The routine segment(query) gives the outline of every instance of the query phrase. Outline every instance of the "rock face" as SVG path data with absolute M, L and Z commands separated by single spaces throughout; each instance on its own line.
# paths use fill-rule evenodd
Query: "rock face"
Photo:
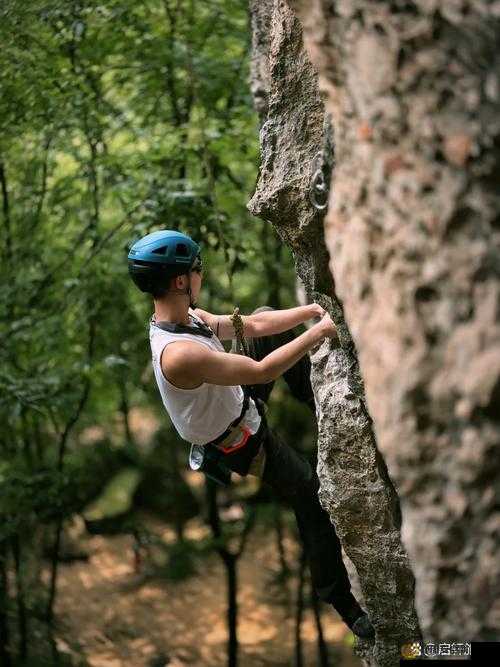
M 420 634 L 413 606 L 414 579 L 400 536 L 401 514 L 397 495 L 376 445 L 353 344 L 328 266 L 328 253 L 324 242 L 323 215 L 312 206 L 309 196 L 314 156 L 326 145 L 327 172 L 332 156 L 328 146 L 324 107 L 319 95 L 317 76 L 303 49 L 300 25 L 287 3 L 277 0 L 254 1 L 252 8 L 254 33 L 253 73 L 252 90 L 257 91 L 257 106 L 261 115 L 261 166 L 256 191 L 249 205 L 251 212 L 271 222 L 281 238 L 293 250 L 298 274 L 310 299 L 320 303 L 331 312 L 339 331 L 340 345 L 332 349 L 326 340 L 312 356 L 312 381 L 315 394 L 319 433 L 318 472 L 321 483 L 321 502 L 332 518 L 345 552 L 356 569 L 364 601 L 377 630 L 376 644 L 361 642 L 359 650 L 368 664 L 385 665 L 399 664 L 400 645 Z
M 327 109 L 332 115 L 336 139 L 336 164 L 325 231 L 332 273 L 356 347 L 378 444 L 402 500 L 403 537 L 416 577 L 416 605 L 425 638 L 439 640 L 500 640 L 500 286 L 500 216 L 499 212 L 500 152 L 500 3 L 476 0 L 395 2 L 363 0 L 292 0 L 303 26 L 305 45 L 318 73 Z

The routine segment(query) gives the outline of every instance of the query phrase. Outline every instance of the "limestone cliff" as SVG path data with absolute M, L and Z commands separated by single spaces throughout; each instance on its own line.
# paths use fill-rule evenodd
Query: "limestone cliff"
M 500 491 L 499 480 L 500 404 L 500 214 L 499 188 L 500 176 L 500 7 L 497 1 L 471 0 L 398 2 L 358 0 L 292 0 L 304 28 L 305 46 L 320 76 L 320 86 L 336 130 L 336 163 L 325 230 L 332 274 L 356 347 L 378 445 L 400 494 L 403 512 L 403 538 L 416 574 L 416 607 L 426 637 L 436 639 L 500 640 Z
M 252 2 L 254 37 L 252 90 L 258 91 L 256 105 L 261 115 L 261 165 L 256 191 L 248 206 L 251 211 L 272 223 L 280 238 L 293 250 L 297 272 L 310 299 L 320 303 L 331 312 L 339 330 L 340 345 L 333 349 L 326 340 L 312 356 L 312 380 L 315 393 L 319 432 L 318 472 L 321 483 L 321 501 L 333 520 L 345 551 L 356 569 L 365 604 L 377 630 L 376 646 L 363 641 L 360 651 L 368 662 L 380 665 L 398 664 L 400 644 L 420 634 L 413 606 L 414 579 L 400 536 L 401 517 L 398 497 L 383 460 L 378 451 L 371 420 L 365 405 L 364 391 L 353 343 L 329 268 L 329 258 L 324 239 L 323 213 L 314 208 L 309 197 L 314 159 L 322 149 L 324 153 L 324 172 L 329 177 L 332 164 L 332 146 L 324 109 L 319 93 L 317 76 L 303 48 L 300 24 L 287 4 L 277 0 Z

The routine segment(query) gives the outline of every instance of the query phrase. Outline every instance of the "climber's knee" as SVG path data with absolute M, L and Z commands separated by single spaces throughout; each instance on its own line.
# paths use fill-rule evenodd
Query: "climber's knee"
M 315 590 L 317 595 L 320 600 L 326 603 L 333 603 L 333 601 L 336 596 L 337 591 L 337 587 L 335 583 L 327 586 L 320 587 L 316 587 Z
M 328 585 L 317 586 L 313 583 L 315 591 L 319 599 L 325 603 L 337 605 L 341 608 L 346 608 L 357 603 L 352 593 L 350 583 L 346 571 L 338 572 L 338 578 Z
M 285 443 L 273 429 L 269 429 L 264 445 L 267 456 L 266 464 L 263 475 L 263 479 L 272 486 L 283 496 L 294 505 L 299 501 L 304 508 L 310 504 L 314 495 L 318 503 L 316 492 L 317 488 L 316 483 L 317 477 L 307 459 Z

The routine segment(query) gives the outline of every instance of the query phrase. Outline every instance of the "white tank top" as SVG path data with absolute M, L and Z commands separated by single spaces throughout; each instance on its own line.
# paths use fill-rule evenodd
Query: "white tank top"
M 167 380 L 162 371 L 160 361 L 164 348 L 171 343 L 179 341 L 192 341 L 219 352 L 225 352 L 223 345 L 215 334 L 210 338 L 192 334 L 170 333 L 154 325 L 154 315 L 150 323 L 150 339 L 153 369 L 162 400 L 176 430 L 183 439 L 193 444 L 206 444 L 221 435 L 236 418 L 240 415 L 244 396 L 241 386 L 224 386 L 205 383 L 193 389 L 185 389 L 177 387 Z M 252 434 L 257 432 L 261 419 L 254 402 L 251 398 L 243 422 Z M 189 308 L 189 316 L 191 320 L 202 322 Z

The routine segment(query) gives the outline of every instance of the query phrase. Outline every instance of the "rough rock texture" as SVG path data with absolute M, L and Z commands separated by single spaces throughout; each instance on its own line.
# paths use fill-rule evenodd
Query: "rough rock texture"
M 326 340 L 312 357 L 313 366 L 312 379 L 315 392 L 319 431 L 318 471 L 322 486 L 321 501 L 332 517 L 345 551 L 356 568 L 365 603 L 377 630 L 377 643 L 361 642 L 359 650 L 368 663 L 382 665 L 398 665 L 400 644 L 420 634 L 413 606 L 414 579 L 400 537 L 400 510 L 397 496 L 375 442 L 370 419 L 365 406 L 362 384 L 350 334 L 334 291 L 323 234 L 323 218 L 309 202 L 312 160 L 324 142 L 324 108 L 319 96 L 317 77 L 303 49 L 300 25 L 285 1 L 254 2 L 254 27 L 271 26 L 268 36 L 254 35 L 253 89 L 263 91 L 257 102 L 265 98 L 267 112 L 261 128 L 261 167 L 256 191 L 249 205 L 251 212 L 271 222 L 282 239 L 293 250 L 298 274 L 310 299 L 319 302 L 332 313 L 339 329 L 341 345 L 332 349 Z M 263 16 L 264 9 L 269 12 L 268 19 Z
M 268 54 L 270 43 L 271 0 L 261 0 L 260 2 L 256 1 L 251 3 L 251 11 L 250 15 L 251 25 L 252 44 L 251 55 L 251 76 L 250 85 L 255 108 L 258 113 L 261 120 L 265 119 L 267 113 L 269 93 L 271 85 L 267 54 Z
M 327 109 L 332 114 L 336 139 L 336 164 L 325 228 L 331 269 L 357 349 L 377 441 L 402 500 L 404 540 L 415 572 L 417 613 L 427 639 L 500 640 L 500 294 L 499 209 L 500 157 L 500 2 L 483 0 L 417 0 L 413 2 L 360 0 L 292 0 L 303 26 L 306 48 L 319 73 Z

